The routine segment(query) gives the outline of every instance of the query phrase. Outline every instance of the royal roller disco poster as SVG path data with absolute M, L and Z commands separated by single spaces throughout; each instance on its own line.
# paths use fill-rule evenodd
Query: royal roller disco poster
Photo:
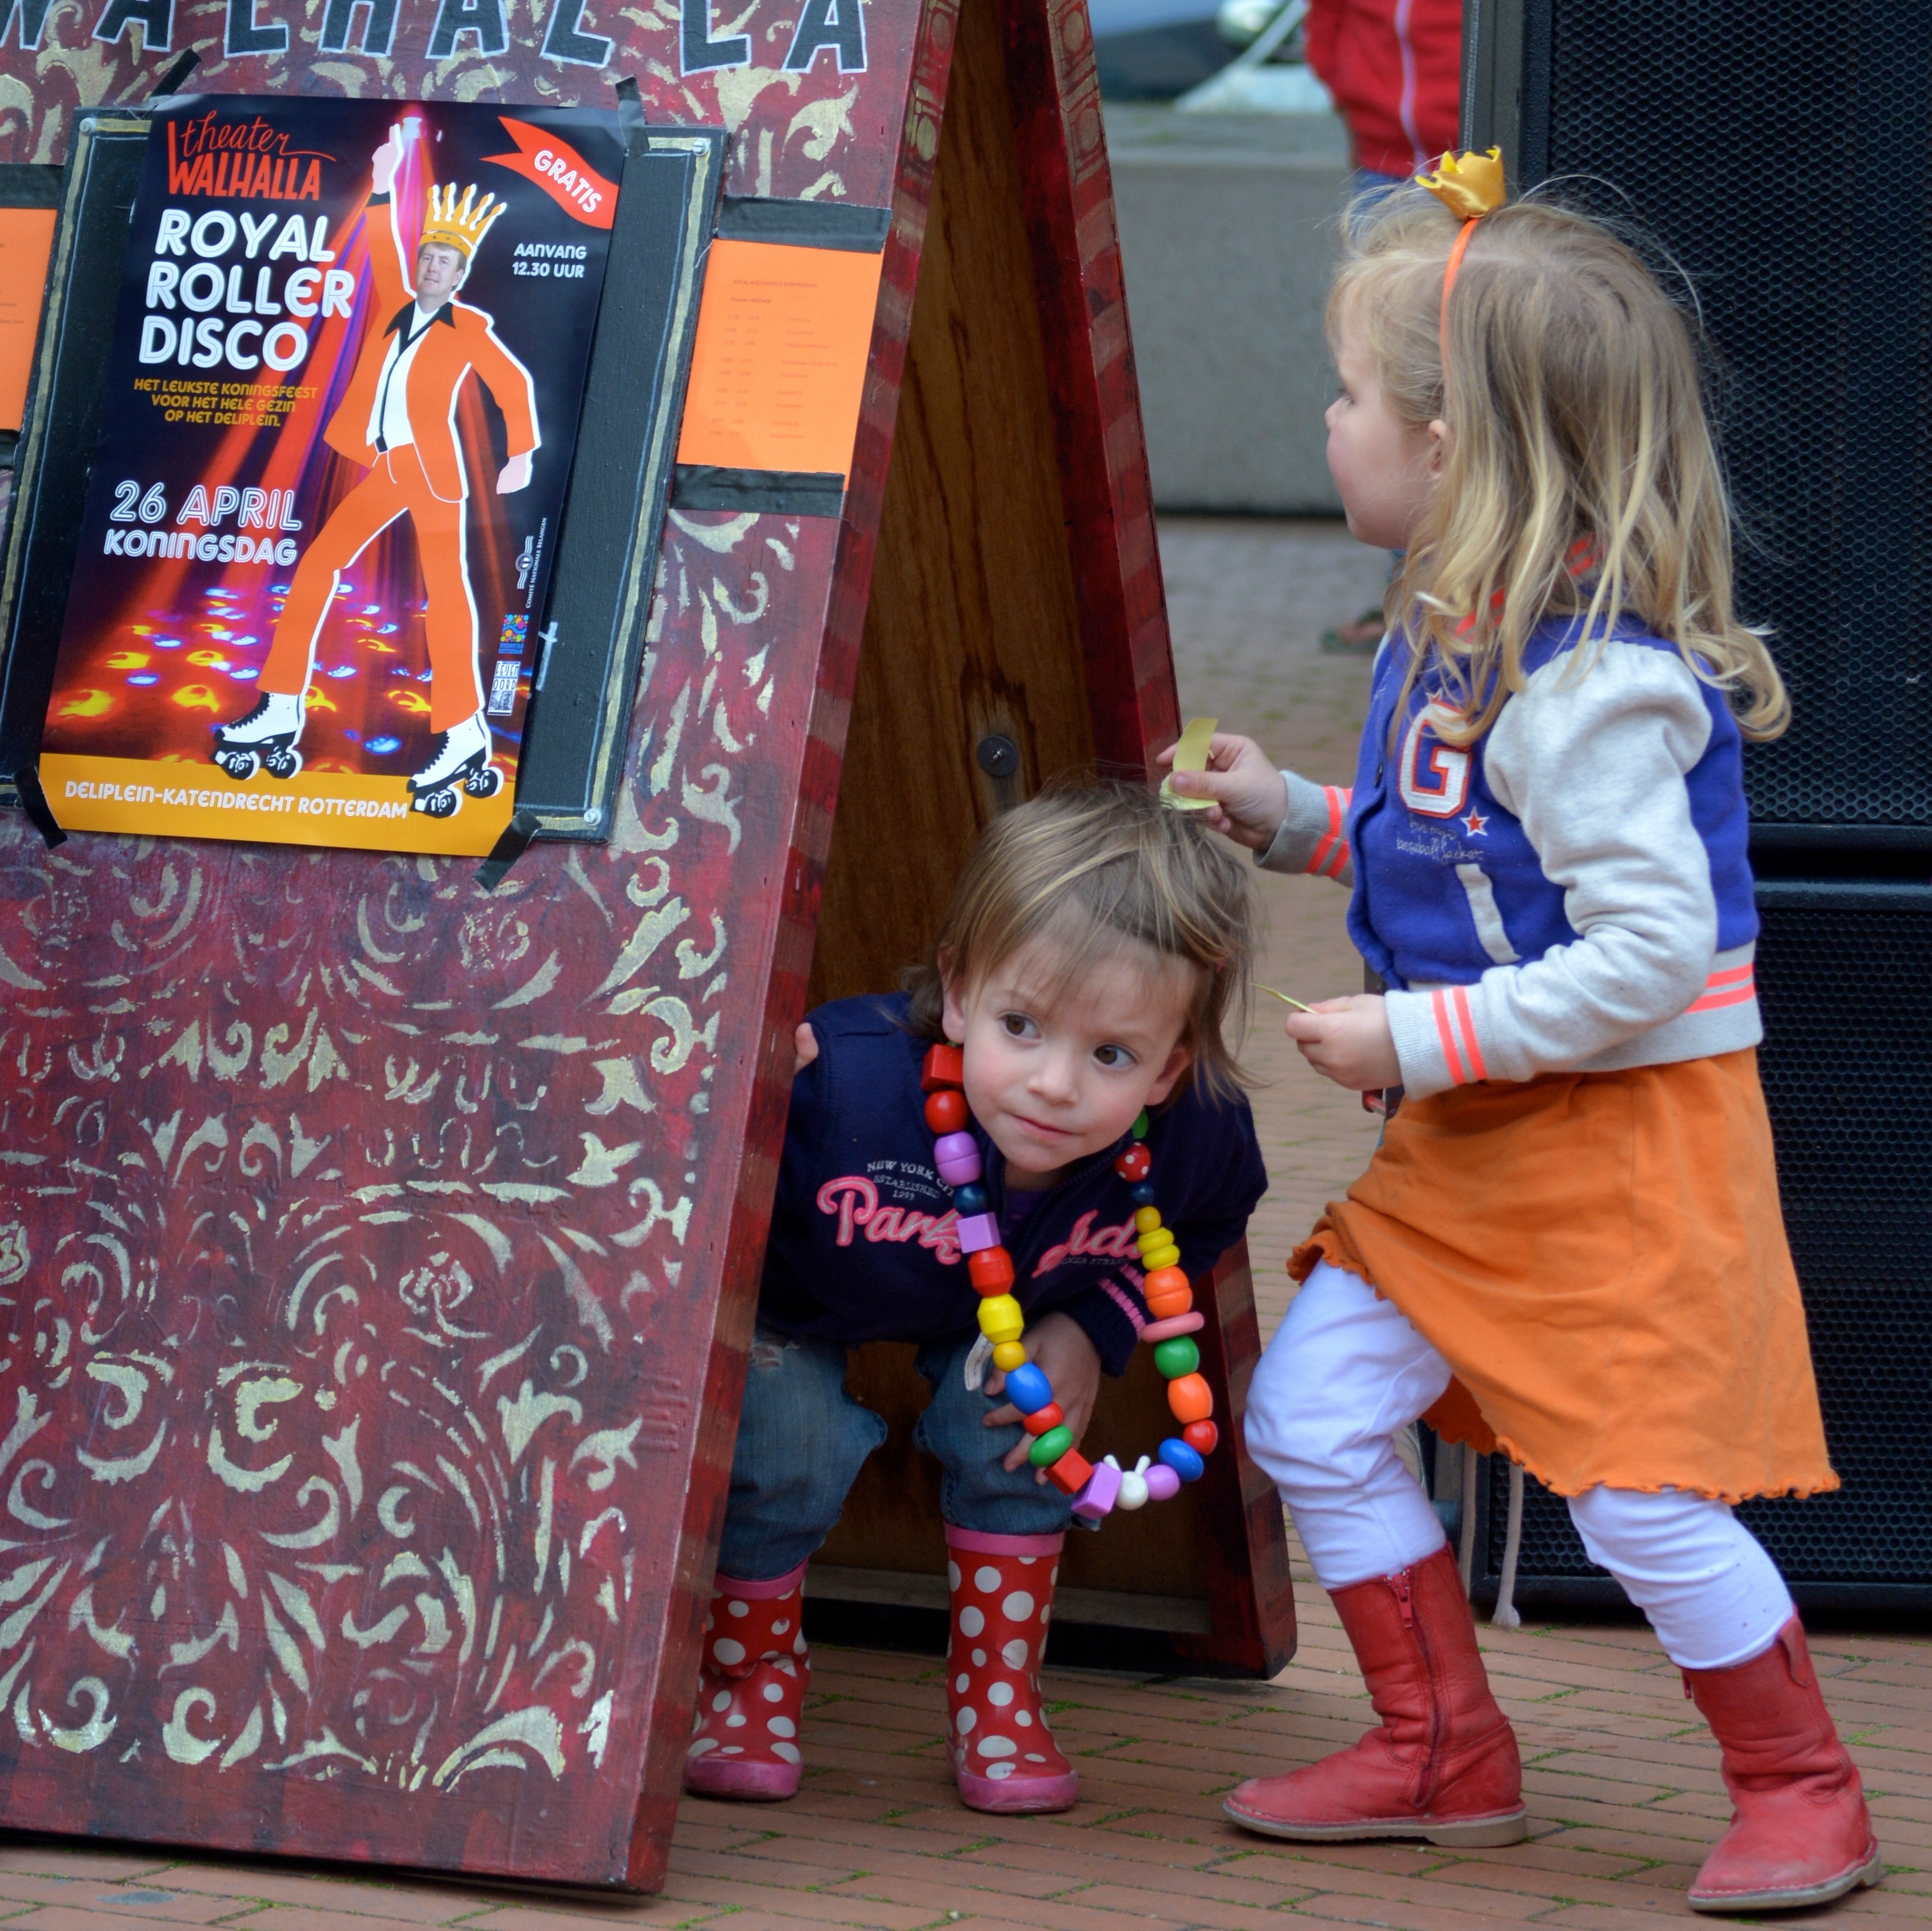
M 120 289 L 99 441 L 44 733 L 39 775 L 56 816 L 67 829 L 480 855 L 496 843 L 513 810 L 517 764 L 622 164 L 616 116 L 592 109 L 205 96 L 154 117 Z

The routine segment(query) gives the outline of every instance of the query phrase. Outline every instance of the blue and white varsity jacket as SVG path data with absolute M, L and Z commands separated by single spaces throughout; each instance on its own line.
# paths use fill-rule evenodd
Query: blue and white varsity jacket
M 1696 678 L 1670 641 L 1626 629 L 1579 653 L 1575 622 L 1539 626 L 1525 652 L 1526 687 L 1508 697 L 1486 736 L 1464 748 L 1436 736 L 1452 718 L 1426 676 L 1418 679 L 1389 745 L 1408 661 L 1406 638 L 1394 632 L 1379 650 L 1353 792 L 1284 774 L 1288 812 L 1261 862 L 1271 870 L 1317 872 L 1354 885 L 1348 925 L 1358 947 L 1388 988 L 1388 1012 L 1406 1093 L 1420 1098 L 1474 1080 L 1524 1081 L 1544 1072 L 1609 1070 L 1705 1057 L 1755 1045 L 1762 1036 L 1752 968 L 1758 926 L 1749 862 L 1741 735 L 1723 693 Z
M 909 1030 L 908 999 L 901 994 L 834 1001 L 808 1015 L 820 1054 L 795 1078 L 758 1305 L 759 1324 L 788 1336 L 854 1345 L 876 1339 L 923 1342 L 974 1333 L 979 1302 L 959 1246 L 951 1190 L 938 1177 L 919 1076 L 928 1042 Z M 1112 1162 L 1130 1139 L 1085 1160 L 1035 1204 L 1006 1240 L 1017 1277 L 1012 1291 L 1031 1321 L 1049 1310 L 1064 1311 L 1088 1333 L 1109 1375 L 1122 1374 L 1148 1321 L 1131 1201 Z M 1208 1103 L 1188 1088 L 1154 1114 L 1148 1139 L 1160 1213 L 1180 1246 L 1181 1267 L 1197 1278 L 1240 1237 L 1267 1180 L 1247 1102 Z M 1009 1218 L 1003 1159 L 975 1121 L 993 1213 Z

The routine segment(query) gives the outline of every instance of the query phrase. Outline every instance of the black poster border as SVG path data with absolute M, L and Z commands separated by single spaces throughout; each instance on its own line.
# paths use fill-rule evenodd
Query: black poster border
M 709 248 L 719 203 L 727 136 L 721 128 L 651 127 L 637 119 L 628 124 L 623 179 L 548 593 L 520 760 L 517 814 L 528 836 L 600 841 L 610 836 L 628 722 L 640 670 Z M 16 460 L 0 592 L 0 805 L 24 805 L 32 789 L 100 425 L 124 239 L 156 100 L 145 110 L 106 109 L 77 116 L 58 197 L 58 221 Z M 656 371 L 652 383 L 637 382 L 640 367 Z
M 625 170 L 541 640 L 519 777 L 517 807 L 538 838 L 601 841 L 610 836 L 631 711 L 643 657 L 706 266 L 721 195 L 727 137 L 722 130 L 652 127 L 638 121 L 628 127 Z M 638 382 L 640 367 L 657 371 L 652 384 Z

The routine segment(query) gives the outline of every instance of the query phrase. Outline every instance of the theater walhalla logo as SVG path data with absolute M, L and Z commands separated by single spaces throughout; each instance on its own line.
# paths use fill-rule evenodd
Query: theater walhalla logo
M 297 201 L 321 199 L 322 163 L 336 157 L 319 151 L 290 148 L 287 135 L 257 118 L 245 121 L 224 121 L 214 111 L 180 124 L 166 122 L 168 190 L 170 196 Z

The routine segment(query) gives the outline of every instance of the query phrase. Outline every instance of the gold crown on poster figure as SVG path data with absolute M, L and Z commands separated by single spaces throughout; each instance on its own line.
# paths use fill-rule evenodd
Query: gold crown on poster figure
M 1500 147 L 1492 146 L 1486 153 L 1466 151 L 1460 158 L 1445 151 L 1434 172 L 1414 178 L 1463 220 L 1480 220 L 1502 205 L 1506 198 L 1504 166 Z
M 468 262 L 497 218 L 505 211 L 506 204 L 487 193 L 477 202 L 478 189 L 473 183 L 462 188 L 460 201 L 454 183 L 430 189 L 428 217 L 421 238 L 424 245 L 432 243 L 456 248 Z

